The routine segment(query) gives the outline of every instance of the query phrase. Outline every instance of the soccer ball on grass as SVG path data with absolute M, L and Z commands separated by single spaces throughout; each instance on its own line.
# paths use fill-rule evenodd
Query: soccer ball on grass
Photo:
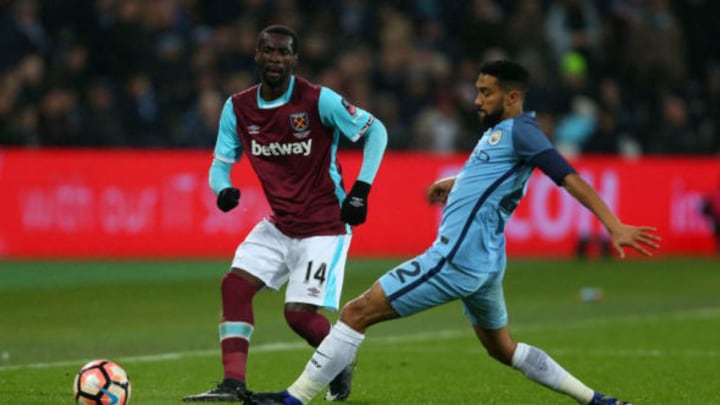
M 125 405 L 129 403 L 131 391 L 130 381 L 125 370 L 116 363 L 103 359 L 92 361 L 83 366 L 76 376 L 73 385 L 73 394 L 79 405 Z

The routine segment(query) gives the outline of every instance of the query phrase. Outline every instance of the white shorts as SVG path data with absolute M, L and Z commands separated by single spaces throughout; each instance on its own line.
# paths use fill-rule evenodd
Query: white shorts
M 231 267 L 242 269 L 264 282 L 269 289 L 278 290 L 287 281 L 285 302 L 306 303 L 333 310 L 338 310 L 344 278 L 344 270 L 351 239 L 351 234 L 307 237 L 299 239 L 287 237 L 271 223 L 263 218 L 253 229 L 242 243 L 238 246 Z

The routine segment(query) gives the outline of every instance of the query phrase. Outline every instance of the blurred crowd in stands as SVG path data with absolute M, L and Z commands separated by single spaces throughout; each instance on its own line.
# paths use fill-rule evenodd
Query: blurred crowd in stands
M 526 110 L 535 110 L 541 125 L 565 153 L 658 154 L 720 154 L 720 1 L 705 0 L 259 0 L 0 0 L 0 144 L 30 147 L 63 146 L 213 148 L 220 112 L 226 97 L 257 82 L 253 58 L 257 31 L 271 23 L 291 25 L 300 35 L 300 63 L 297 73 L 331 88 L 377 116 L 389 127 L 389 148 L 447 153 L 471 148 L 481 134 L 473 104 L 478 66 L 484 60 L 512 57 L 530 69 L 533 82 L 526 101 Z

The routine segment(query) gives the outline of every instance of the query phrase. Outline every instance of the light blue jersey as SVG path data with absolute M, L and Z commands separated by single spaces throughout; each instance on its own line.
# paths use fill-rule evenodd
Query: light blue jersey
M 529 161 L 536 155 L 553 147 L 548 139 L 537 126 L 532 113 L 526 113 L 501 122 L 486 132 L 479 141 L 456 179 L 445 206 L 437 238 L 432 248 L 437 250 L 453 264 L 476 271 L 490 272 L 501 271 L 505 262 L 505 226 L 526 190 L 528 180 L 534 168 Z
M 555 150 L 550 142 L 536 124 L 532 113 L 525 113 L 501 122 L 485 133 L 479 141 L 459 174 L 449 194 L 436 240 L 426 252 L 398 266 L 381 277 L 380 283 L 392 306 L 400 316 L 407 316 L 460 298 L 463 302 L 466 314 L 473 324 L 488 329 L 502 328 L 508 321 L 502 285 L 506 261 L 504 227 L 525 193 L 528 181 L 534 167 L 538 166 L 559 184 L 573 169 Z

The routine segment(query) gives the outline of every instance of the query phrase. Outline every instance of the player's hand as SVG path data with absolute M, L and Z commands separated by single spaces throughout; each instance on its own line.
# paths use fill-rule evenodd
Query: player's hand
M 428 200 L 430 204 L 445 204 L 447 200 L 448 195 L 455 182 L 455 177 L 448 177 L 436 181 L 428 188 L 427 195 Z
M 652 252 L 647 249 L 649 247 L 654 249 L 658 249 L 661 238 L 655 234 L 656 228 L 647 226 L 632 226 L 623 224 L 618 230 L 611 231 L 610 234 L 614 248 L 617 250 L 620 258 L 625 258 L 623 247 L 630 247 L 647 256 L 652 256 Z
M 241 193 L 239 189 L 231 187 L 220 190 L 217 196 L 217 205 L 220 210 L 224 212 L 227 212 L 238 206 Z
M 357 180 L 354 184 L 351 190 L 347 195 L 341 206 L 341 220 L 351 225 L 358 225 L 363 223 L 366 221 L 367 211 L 367 199 L 371 186 L 369 183 Z

